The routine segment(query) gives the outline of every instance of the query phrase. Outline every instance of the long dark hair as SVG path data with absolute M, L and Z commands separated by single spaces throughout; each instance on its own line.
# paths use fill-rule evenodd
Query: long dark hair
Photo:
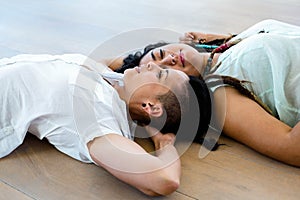
M 209 128 L 214 126 L 214 120 L 213 99 L 212 91 L 209 88 L 205 80 L 200 75 L 199 77 L 189 76 L 190 80 L 189 81 L 191 88 L 189 98 L 190 102 L 189 103 L 189 111 L 184 115 L 188 118 L 185 128 L 187 130 L 188 134 L 193 136 L 193 142 L 202 144 L 208 149 L 215 151 L 220 145 L 214 138 L 210 137 L 206 137 L 206 134 Z M 196 134 L 189 131 L 191 130 L 196 131 Z M 195 125 L 195 118 L 198 119 Z M 196 130 L 193 129 L 193 126 L 196 126 Z M 193 92 L 196 98 L 193 98 Z M 191 139 L 190 136 L 186 138 Z
M 223 85 L 225 84 L 229 85 L 233 87 L 237 90 L 243 95 L 251 99 L 257 103 L 267 112 L 272 115 L 273 114 L 269 107 L 262 102 L 255 94 L 246 88 L 246 84 L 251 84 L 251 82 L 246 80 L 242 80 L 229 76 L 223 76 L 214 74 L 210 74 L 205 77 L 206 82 L 208 82 L 208 86 L 209 88 L 214 87 L 219 85 Z
M 257 103 L 269 113 L 272 114 L 272 111 L 264 104 L 263 104 L 259 98 L 245 87 L 245 84 L 251 84 L 251 82 L 241 80 L 228 76 L 213 75 L 209 75 L 203 79 L 201 75 L 198 77 L 194 77 L 190 76 L 190 83 L 192 87 L 193 91 L 189 92 L 195 92 L 197 99 L 193 100 L 191 97 L 190 101 L 195 101 L 193 102 L 189 102 L 189 112 L 185 113 L 188 115 L 189 121 L 193 120 L 199 111 L 199 118 L 197 132 L 194 137 L 193 141 L 197 143 L 204 144 L 205 147 L 211 150 L 216 150 L 221 144 L 218 143 L 214 137 L 206 137 L 206 134 L 209 128 L 217 134 L 220 135 L 222 134 L 222 130 L 217 124 L 215 116 L 215 112 L 212 104 L 213 100 L 214 102 L 212 92 L 210 88 L 220 85 L 229 85 L 233 87 L 239 91 L 243 95 L 251 99 Z M 189 130 L 192 126 L 188 125 L 185 130 Z M 198 105 L 199 110 L 195 109 Z
M 223 76 L 217 75 L 209 74 L 203 78 L 201 75 L 198 77 L 194 77 L 190 76 L 190 83 L 192 90 L 189 91 L 190 94 L 195 92 L 197 99 L 190 98 L 189 106 L 188 111 L 184 114 L 184 118 L 189 119 L 185 121 L 182 117 L 181 119 L 177 116 L 176 120 L 165 125 L 161 132 L 163 133 L 168 132 L 172 132 L 176 133 L 178 129 L 182 127 L 186 130 L 189 131 L 192 126 L 190 122 L 194 122 L 193 117 L 199 118 L 197 125 L 197 130 L 195 136 L 192 141 L 202 144 L 206 144 L 211 147 L 213 145 L 212 150 L 216 150 L 220 144 L 212 138 L 206 138 L 205 135 L 210 126 L 214 119 L 212 107 L 213 97 L 211 90 L 208 88 L 223 84 L 230 85 L 236 89 L 242 94 L 253 100 L 263 107 L 266 111 L 272 114 L 269 108 L 262 103 L 259 98 L 250 91 L 245 87 L 245 83 L 249 83 L 249 82 L 242 80 L 237 79 L 229 76 Z M 147 46 L 143 49 L 143 52 L 139 51 L 133 54 L 128 55 L 124 60 L 122 65 L 116 72 L 120 73 L 124 73 L 125 70 L 139 65 L 141 59 L 148 53 L 152 50 L 159 47 L 169 44 L 165 42 L 160 42 L 155 44 L 151 44 Z M 225 43 L 225 40 L 215 40 L 205 44 L 212 45 L 220 45 Z M 208 50 L 198 49 L 195 47 L 198 51 L 202 51 L 211 52 Z M 171 117 L 171 109 L 167 109 L 169 110 L 169 114 Z M 194 109 L 196 105 L 199 109 Z M 147 123 L 150 123 L 150 119 L 148 119 Z M 180 127 L 179 126 L 179 121 L 180 123 Z M 207 81 L 212 80 L 214 81 Z

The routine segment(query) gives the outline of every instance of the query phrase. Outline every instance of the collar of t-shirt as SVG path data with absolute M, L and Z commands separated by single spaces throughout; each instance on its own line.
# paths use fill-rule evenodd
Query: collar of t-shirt
M 122 86 L 124 85 L 123 80 L 124 74 L 118 73 L 111 71 L 112 72 L 107 72 L 101 73 L 102 77 L 106 80 L 112 85 L 114 85 L 119 84 L 117 85 Z

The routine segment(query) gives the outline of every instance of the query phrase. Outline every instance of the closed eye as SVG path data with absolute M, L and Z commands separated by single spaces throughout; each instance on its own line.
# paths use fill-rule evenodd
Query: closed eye
M 160 56 L 162 60 L 164 56 L 164 52 L 161 48 L 160 51 Z
M 155 53 L 153 49 L 150 54 L 153 60 L 156 61 L 157 59 L 158 58 L 163 59 L 165 54 L 164 50 L 160 49 L 159 48 L 159 52 L 156 51 Z
M 162 74 L 163 73 L 161 69 L 158 74 L 158 79 L 161 79 L 162 75 Z
M 164 75 L 165 77 L 165 81 L 167 79 L 169 74 L 169 70 L 167 69 L 163 70 L 161 70 L 159 71 L 157 77 L 159 78 L 157 79 L 161 79 Z
M 163 72 L 164 71 L 160 70 L 159 71 L 157 75 L 157 78 L 160 79 L 161 79 Z
M 151 56 L 154 61 L 156 61 L 156 58 L 152 50 L 151 52 Z

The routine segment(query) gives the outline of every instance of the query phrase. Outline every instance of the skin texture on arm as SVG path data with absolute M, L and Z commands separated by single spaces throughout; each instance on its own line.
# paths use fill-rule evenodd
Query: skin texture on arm
M 126 56 L 119 56 L 121 57 L 109 58 L 104 59 L 97 61 L 107 66 L 112 70 L 114 71 L 118 69 L 123 65 L 123 61 L 125 57 Z
M 179 157 L 175 148 L 173 145 L 167 145 L 157 153 L 157 156 L 153 156 L 147 153 L 144 149 L 134 142 L 122 136 L 115 134 L 109 134 L 104 136 L 96 138 L 88 143 L 88 147 L 91 157 L 96 163 L 104 168 L 117 178 L 135 187 L 144 193 L 151 196 L 168 195 L 175 191 L 179 186 L 181 170 Z
M 225 134 L 263 154 L 288 164 L 296 166 L 300 166 L 300 126 L 299 122 L 293 129 L 269 114 L 255 102 L 248 98 L 242 95 L 236 90 L 230 87 L 226 87 L 226 108 L 224 128 L 223 130 Z M 216 102 L 224 102 L 224 99 L 220 99 L 218 95 L 218 88 L 214 94 Z
M 183 43 L 190 44 L 208 43 L 215 40 L 225 40 L 230 39 L 232 35 L 230 34 L 212 34 L 200 32 L 185 32 L 184 35 L 179 38 L 179 41 Z
M 299 35 L 300 27 L 294 25 L 279 21 L 271 19 L 267 19 L 259 22 L 251 26 L 245 30 L 244 30 L 234 37 L 233 40 L 237 39 L 238 38 L 244 39 L 253 35 L 263 32 L 267 32 L 280 35 Z M 200 32 L 186 32 L 179 40 L 184 43 L 191 44 L 191 43 L 195 43 L 208 42 L 217 39 L 229 39 L 233 35 L 227 34 L 208 34 Z

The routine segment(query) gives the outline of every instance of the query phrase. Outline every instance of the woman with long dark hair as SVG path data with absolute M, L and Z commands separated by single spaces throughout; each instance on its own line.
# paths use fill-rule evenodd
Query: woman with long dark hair
M 224 126 L 220 127 L 223 133 L 247 145 L 263 154 L 292 165 L 300 166 L 300 150 L 299 146 L 300 140 L 300 70 L 299 66 L 300 60 L 300 27 L 273 20 L 264 20 L 234 37 L 224 38 L 224 43 L 215 48 L 210 52 L 199 52 L 188 44 L 160 44 L 149 46 L 141 53 L 133 54 L 124 59 L 124 63 L 120 70 L 132 67 L 134 65 L 152 62 L 165 67 L 179 70 L 205 81 L 211 93 L 211 100 L 214 107 L 213 120 Z M 199 33 L 196 39 L 197 34 L 188 33 L 182 40 L 189 41 L 194 40 L 203 45 L 207 41 L 212 42 L 207 38 L 201 38 L 208 35 Z M 203 138 L 203 133 L 198 136 Z M 203 139 L 198 139 L 202 143 Z

